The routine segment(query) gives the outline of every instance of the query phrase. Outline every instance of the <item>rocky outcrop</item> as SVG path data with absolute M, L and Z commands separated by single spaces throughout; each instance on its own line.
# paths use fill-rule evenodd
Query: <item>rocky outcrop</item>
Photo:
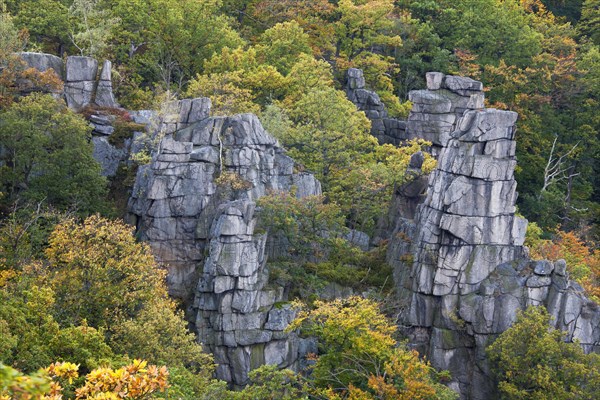
M 265 363 L 291 367 L 297 359 L 299 341 L 290 339 L 283 331 L 295 314 L 288 306 L 277 306 L 283 299 L 283 288 L 267 287 L 268 275 L 265 252 L 266 235 L 254 231 L 256 221 L 255 200 L 271 191 L 291 191 L 293 186 L 298 197 L 320 194 L 320 184 L 311 174 L 295 172 L 295 162 L 288 157 L 275 139 L 266 132 L 255 115 L 243 114 L 230 117 L 208 117 L 208 99 L 194 99 L 174 103 L 169 117 L 161 123 L 163 131 L 170 132 L 162 139 L 150 165 L 139 169 L 129 208 L 140 237 L 150 244 L 159 260 L 168 267 L 168 283 L 170 294 L 184 300 L 201 340 L 214 352 L 218 377 L 238 385 L 246 384 L 249 370 Z
M 68 107 L 77 111 L 89 105 L 114 108 L 118 106 L 112 91 L 112 76 L 111 69 L 112 65 L 110 61 L 105 60 L 98 75 L 98 61 L 91 57 L 77 56 L 68 56 L 65 61 L 57 56 L 43 53 L 23 52 L 18 54 L 28 67 L 36 69 L 43 73 L 52 69 L 64 83 L 63 95 Z
M 69 108 L 79 110 L 92 103 L 96 84 L 96 80 L 98 69 L 98 62 L 94 58 L 79 56 L 72 56 L 67 58 L 64 91 L 65 99 Z
M 531 305 L 544 305 L 555 318 L 555 327 L 567 331 L 569 340 L 577 339 L 587 351 L 595 350 L 600 340 L 600 311 L 596 304 L 585 298 L 581 287 L 568 279 L 565 262 L 530 261 L 523 246 L 527 221 L 515 216 L 516 184 L 514 178 L 516 113 L 484 108 L 481 82 L 431 72 L 427 75 L 428 89 L 411 93 L 414 104 L 407 130 L 423 133 L 425 137 L 441 147 L 437 169 L 430 175 L 426 196 L 413 218 L 409 214 L 400 218 L 388 254 L 389 261 L 394 267 L 398 293 L 406 305 L 400 321 L 414 346 L 426 355 L 436 368 L 450 370 L 453 377 L 451 385 L 464 399 L 494 399 L 495 388 L 485 353 L 486 346 L 515 321 L 517 311 Z
M 360 111 L 364 111 L 366 115 L 371 121 L 371 134 L 377 138 L 380 144 L 391 144 L 398 145 L 408 139 L 406 131 L 406 122 L 398 119 L 389 118 L 385 106 L 380 99 L 377 93 L 366 89 L 365 82 L 362 69 L 350 68 L 347 73 L 346 92 L 348 99 L 354 103 Z
M 34 68 L 41 72 L 45 72 L 52 69 L 57 75 L 60 79 L 64 81 L 64 63 L 62 59 L 56 56 L 50 54 L 31 52 L 23 52 L 18 54 L 29 68 Z
M 120 107 L 115 99 L 112 88 L 111 61 L 104 61 L 99 74 L 98 71 L 98 61 L 90 57 L 72 56 L 66 57 L 66 62 L 56 56 L 43 53 L 23 52 L 18 54 L 28 67 L 36 69 L 41 72 L 54 71 L 59 79 L 64 83 L 62 93 L 52 93 L 58 98 L 62 97 L 69 108 L 79 111 L 86 107 L 91 106 L 98 110 L 88 118 L 92 129 L 94 148 L 94 157 L 101 164 L 103 176 L 114 176 L 120 164 L 127 160 L 131 147 L 132 140 L 130 140 L 121 147 L 117 147 L 110 143 L 108 139 L 115 131 L 115 117 L 104 109 L 114 109 Z M 43 88 L 31 88 L 31 90 L 46 90 Z M 29 88 L 32 85 L 24 85 Z
M 458 121 L 467 110 L 482 110 L 484 106 L 484 100 L 483 85 L 479 82 L 469 78 L 446 75 L 436 72 L 426 73 L 427 89 L 409 92 L 409 100 L 414 104 L 407 120 L 407 136 L 411 138 L 422 138 L 432 143 L 432 154 L 437 155 L 442 148 L 447 147 L 452 134 L 457 128 Z

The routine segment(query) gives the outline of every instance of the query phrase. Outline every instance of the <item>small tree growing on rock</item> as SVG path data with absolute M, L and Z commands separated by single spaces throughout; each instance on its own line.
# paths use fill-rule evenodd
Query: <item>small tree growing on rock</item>
M 595 399 L 600 389 L 600 356 L 596 354 L 585 355 L 578 343 L 565 343 L 565 333 L 550 327 L 550 316 L 544 307 L 531 307 L 520 313 L 514 325 L 502 334 L 498 338 L 488 349 L 488 353 L 499 382 L 499 391 L 504 399 Z

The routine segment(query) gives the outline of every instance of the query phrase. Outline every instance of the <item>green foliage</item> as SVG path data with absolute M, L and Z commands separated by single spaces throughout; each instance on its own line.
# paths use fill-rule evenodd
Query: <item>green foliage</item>
M 411 155 L 424 149 L 429 143 L 422 141 L 413 141 L 402 147 L 396 147 L 389 145 L 378 145 L 376 139 L 368 132 L 369 122 L 362 112 L 357 112 L 356 108 L 339 92 L 331 89 L 309 91 L 294 103 L 294 108 L 288 112 L 275 105 L 268 106 L 261 119 L 266 129 L 277 137 L 288 150 L 290 156 L 314 173 L 321 183 L 328 200 L 339 205 L 350 227 L 372 233 L 377 219 L 387 211 L 393 188 L 417 177 L 405 174 Z M 433 169 L 435 162 L 430 156 L 426 154 L 425 174 Z
M 269 65 L 274 66 L 277 70 L 283 74 L 287 74 L 295 63 L 300 54 L 307 54 L 311 55 L 312 51 L 309 45 L 309 37 L 295 20 L 278 24 L 267 30 L 260 36 L 257 51 L 258 55 Z
M 10 12 L 15 16 L 15 22 L 20 29 L 26 29 L 29 33 L 31 38 L 42 47 L 43 50 L 62 55 L 62 54 L 71 42 L 69 37 L 70 27 L 68 1 L 52 0 L 26 0 L 15 2 Z
M 0 220 L 0 271 L 4 270 L 9 271 L 13 270 L 17 271 L 34 260 L 43 257 L 44 250 L 47 246 L 49 237 L 56 224 L 64 217 L 61 213 L 45 207 L 41 204 L 34 205 L 30 204 L 20 205 L 16 204 L 7 216 Z
M 134 68 L 135 73 L 127 79 L 134 79 L 137 72 L 145 84 L 159 83 L 165 90 L 174 86 L 179 87 L 202 69 L 203 62 L 224 47 L 236 48 L 242 44 L 240 37 L 231 27 L 228 19 L 218 13 L 220 4 L 219 0 L 194 1 L 172 0 L 157 0 L 132 2 L 123 0 L 106 1 L 115 16 L 121 19 L 122 23 L 114 26 L 116 42 L 114 45 L 120 61 Z
M 596 0 L 584 0 L 581 11 L 581 18 L 577 26 L 580 33 L 593 41 L 596 45 L 600 46 L 600 25 L 600 1 Z
M 334 169 L 347 167 L 360 161 L 365 151 L 376 146 L 376 139 L 369 134 L 370 123 L 363 113 L 358 111 L 354 105 L 346 98 L 344 93 L 331 88 L 310 90 L 300 98 L 289 111 L 289 118 L 296 124 L 287 130 L 273 133 L 289 151 L 290 156 L 306 166 L 323 184 L 324 191 L 328 190 L 331 183 L 331 174 Z M 269 122 L 265 121 L 265 125 L 269 130 Z
M 92 157 L 92 145 L 89 141 L 90 129 L 86 121 L 49 95 L 34 95 L 22 99 L 0 114 L 0 141 L 3 145 L 6 158 L 1 167 L 0 190 L 5 193 L 4 201 L 14 201 L 22 198 L 35 201 L 45 201 L 50 204 L 63 209 L 73 207 L 82 212 L 88 212 L 101 209 L 103 197 L 106 191 L 106 180 L 100 174 L 100 166 Z
M 63 220 L 52 232 L 44 261 L 18 262 L 18 269 L 3 269 L 0 273 L 0 360 L 28 372 L 44 367 L 55 361 L 67 360 L 79 364 L 82 371 L 88 372 L 101 366 L 126 363 L 128 359 L 143 357 L 173 366 L 177 383 L 176 392 L 201 394 L 208 383 L 214 369 L 211 356 L 203 352 L 194 335 L 189 332 L 182 314 L 168 297 L 164 283 L 164 271 L 158 269 L 147 246 L 137 243 L 126 225 L 94 216 L 79 224 L 71 219 Z
M 30 398 L 34 396 L 38 398 L 48 393 L 51 387 L 51 381 L 46 372 L 42 370 L 28 375 L 24 375 L 17 370 L 0 362 L 0 398 L 5 399 L 11 399 Z
M 12 53 L 21 49 L 23 44 L 14 23 L 13 18 L 6 8 L 5 2 L 2 0 L 0 3 L 0 54 L 3 60 Z
M 438 382 L 439 377 L 429 365 L 419 359 L 416 352 L 407 350 L 393 338 L 396 328 L 379 310 L 378 304 L 373 301 L 354 296 L 346 299 L 338 299 L 328 303 L 317 301 L 313 310 L 301 312 L 296 320 L 290 325 L 289 329 L 301 328 L 303 334 L 314 336 L 319 340 L 319 352 L 312 373 L 317 390 L 331 399 L 337 399 L 339 394 L 349 393 L 350 397 L 370 399 L 382 398 L 389 399 L 408 399 L 421 398 L 425 399 L 456 398 L 456 394 Z
M 417 1 L 411 3 L 411 11 L 416 15 L 432 23 L 447 49 L 465 49 L 474 51 L 481 65 L 491 64 L 495 65 L 502 59 L 512 65 L 524 66 L 528 64 L 529 60 L 540 52 L 542 35 L 534 30 L 530 24 L 531 15 L 526 12 L 519 2 L 492 0 L 478 0 L 456 1 L 446 0 L 433 3 Z M 422 6 L 424 5 L 434 4 L 429 10 Z
M 306 257 L 319 255 L 331 248 L 332 244 L 336 239 L 333 235 L 341 233 L 345 230 L 343 216 L 335 203 L 324 204 L 322 196 L 310 196 L 298 199 L 293 193 L 281 192 L 276 192 L 260 198 L 257 203 L 261 210 L 261 216 L 258 229 L 268 230 L 269 234 L 275 236 L 282 236 L 286 238 L 289 244 L 288 252 L 292 255 Z
M 188 97 L 210 97 L 212 105 L 211 112 L 215 115 L 231 115 L 246 112 L 256 112 L 260 109 L 253 103 L 254 97 L 251 90 L 241 87 L 243 80 L 242 72 L 236 71 L 219 74 L 198 75 L 190 83 L 187 93 Z
M 136 317 L 119 322 L 113 329 L 113 334 L 109 340 L 115 351 L 121 354 L 126 354 L 133 358 L 144 358 L 154 363 L 182 367 L 189 367 L 191 371 L 196 371 L 195 380 L 208 379 L 212 373 L 212 357 L 203 352 L 202 346 L 197 343 L 195 335 L 187 330 L 187 324 L 181 311 L 177 311 L 174 303 L 166 299 L 160 299 L 146 304 Z
M 113 17 L 108 9 L 100 9 L 99 0 L 73 0 L 72 4 L 69 9 L 69 13 L 72 19 L 70 36 L 71 40 L 80 52 L 82 56 L 98 57 L 104 55 L 109 44 L 112 27 L 120 23 L 120 19 Z
M 499 379 L 499 389 L 503 397 L 509 399 L 595 399 L 600 388 L 600 357 L 596 354 L 585 355 L 578 343 L 564 343 L 564 333 L 549 327 L 551 317 L 543 307 L 531 307 L 518 315 L 517 322 L 509 329 L 500 335 L 496 341 L 488 348 L 488 354 Z
M 163 282 L 165 272 L 158 269 L 147 245 L 136 242 L 130 227 L 122 223 L 93 216 L 86 219 L 82 225 L 72 220 L 67 220 L 58 225 L 50 237 L 49 246 L 46 250 L 46 256 L 49 262 L 49 285 L 55 290 L 57 299 L 56 310 L 62 321 L 76 323 L 86 319 L 91 326 L 98 327 L 104 326 L 110 329 L 121 319 L 134 317 L 144 305 L 156 299 L 167 297 Z

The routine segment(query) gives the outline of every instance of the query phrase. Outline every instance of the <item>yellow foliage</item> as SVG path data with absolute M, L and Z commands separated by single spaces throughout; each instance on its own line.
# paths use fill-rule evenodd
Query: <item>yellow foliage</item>
M 80 225 L 70 218 L 57 226 L 50 236 L 46 255 L 49 262 L 49 285 L 55 291 L 57 304 L 66 321 L 77 323 L 84 318 L 93 326 L 109 326 L 122 318 L 129 318 L 134 316 L 142 305 L 153 299 L 167 297 L 164 281 L 166 272 L 156 266 L 153 256 L 147 244 L 137 243 L 132 233 L 133 228 L 119 221 L 113 221 L 97 216 L 90 216 Z
M 163 392 L 169 387 L 168 381 L 169 373 L 165 366 L 147 365 L 147 361 L 135 360 L 130 364 L 115 370 L 107 367 L 95 369 L 88 374 L 84 385 L 75 390 L 76 399 L 102 399 L 106 400 L 121 399 L 126 399 L 130 400 L 148 398 L 152 393 Z M 78 377 L 78 365 L 67 362 L 56 362 L 45 369 L 30 375 L 24 375 L 17 371 L 0 363 L 0 375 L 2 379 L 0 387 L 0 400 L 63 400 L 63 390 L 58 381 L 65 378 L 70 384 L 73 379 Z

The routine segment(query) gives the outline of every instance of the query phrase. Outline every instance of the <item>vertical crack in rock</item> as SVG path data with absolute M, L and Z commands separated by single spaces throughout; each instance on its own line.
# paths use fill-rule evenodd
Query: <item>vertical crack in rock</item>
M 489 399 L 495 395 L 495 387 L 484 349 L 516 320 L 517 311 L 531 305 L 544 305 L 554 318 L 554 327 L 568 332 L 567 340 L 579 340 L 586 352 L 597 350 L 600 339 L 600 312 L 598 305 L 586 298 L 581 287 L 568 279 L 565 262 L 530 261 L 523 246 L 527 221 L 515 216 L 516 184 L 514 178 L 516 113 L 485 108 L 482 83 L 466 78 L 427 73 L 428 89 L 410 92 L 413 107 L 407 123 L 405 137 L 419 137 L 432 141 L 434 153 L 439 153 L 437 169 L 430 174 L 426 196 L 413 215 L 400 215 L 388 252 L 388 260 L 393 265 L 399 295 L 405 306 L 400 320 L 413 346 L 428 358 L 436 368 L 449 370 L 454 378 L 449 385 L 467 399 Z

